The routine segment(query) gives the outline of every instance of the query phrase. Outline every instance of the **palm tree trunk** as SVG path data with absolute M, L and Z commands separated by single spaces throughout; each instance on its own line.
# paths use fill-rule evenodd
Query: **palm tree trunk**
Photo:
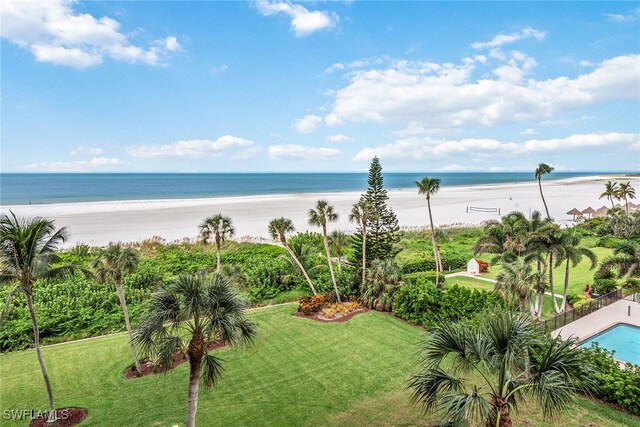
M 547 219 L 551 220 L 550 215 L 548 209 L 543 193 L 541 185 L 541 180 L 539 177 L 538 181 L 540 194 L 545 208 L 546 216 L 547 214 Z
M 130 323 L 128 309 L 122 285 L 120 281 L 116 281 L 116 286 L 119 299 L 123 312 L 127 331 L 129 339 L 129 343 L 131 348 L 131 352 L 133 357 L 136 370 L 139 373 L 141 373 L 141 368 L 136 349 L 132 331 Z
M 342 272 L 341 267 L 342 264 L 341 259 L 341 252 L 339 251 L 337 251 L 338 259 L 338 270 L 340 274 Z
M 434 261 L 436 265 L 436 287 L 440 288 L 439 279 L 440 268 L 439 257 L 439 251 L 436 243 L 435 234 L 429 197 L 427 197 L 427 201 L 429 217 L 431 232 L 432 243 L 434 254 Z
M 317 292 L 311 280 L 303 266 L 296 256 L 294 252 L 293 252 L 285 241 L 284 245 L 289 254 L 292 258 L 303 274 L 314 295 L 317 295 Z
M 190 354 L 189 356 L 190 368 L 189 387 L 187 411 L 186 427 L 195 427 L 196 421 L 195 423 L 198 401 L 199 385 L 202 357 L 198 357 Z
M 519 308 L 521 313 L 526 313 L 526 309 L 525 305 L 526 301 L 526 298 L 519 297 Z
M 331 258 L 327 237 L 326 226 L 323 226 L 323 238 L 325 249 L 328 264 L 332 281 L 337 298 L 338 303 L 341 303 L 341 300 L 332 265 Z
M 532 298 L 531 294 L 528 299 L 529 307 L 530 314 L 532 319 L 535 319 L 536 317 L 537 312 L 536 309 L 536 298 L 534 295 Z
M 570 268 L 570 263 L 568 257 L 566 261 L 565 276 L 563 294 L 563 296 L 560 308 L 562 312 L 566 311 L 566 305 L 568 289 L 569 280 Z
M 629 213 L 629 209 L 627 196 L 625 194 L 625 204 L 626 212 Z
M 49 411 L 48 422 L 52 422 L 56 421 L 56 412 L 52 388 L 46 367 L 43 360 L 40 347 L 40 341 L 39 330 L 33 303 L 32 295 L 30 292 L 26 294 L 26 299 L 29 312 L 31 318 L 34 335 L 34 340 L 36 353 L 43 377 L 47 391 L 49 404 Z
M 551 252 L 549 255 L 549 283 L 550 291 L 553 303 L 554 312 L 557 314 L 561 312 L 557 304 L 557 302 L 555 296 L 554 286 L 553 279 L 554 278 L 553 273 L 553 255 Z
M 542 315 L 544 300 L 544 291 L 538 293 L 538 313 L 537 311 L 538 320 L 540 320 Z
M 220 273 L 221 261 L 221 255 L 220 253 L 221 249 L 220 238 L 217 234 L 215 238 L 216 254 L 216 273 Z
M 364 285 L 366 278 L 366 235 L 367 237 L 366 230 L 366 224 L 363 220 L 362 227 L 362 285 Z

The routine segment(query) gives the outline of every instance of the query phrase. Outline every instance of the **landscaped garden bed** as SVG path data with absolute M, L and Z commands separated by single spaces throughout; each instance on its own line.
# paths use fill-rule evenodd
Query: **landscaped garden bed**
M 344 322 L 358 314 L 368 311 L 367 307 L 363 307 L 360 301 L 354 297 L 345 302 L 337 302 L 335 295 L 328 293 L 324 295 L 315 295 L 311 297 L 307 297 L 300 300 L 298 311 L 294 316 L 306 318 L 322 322 Z
M 42 415 L 35 419 L 30 423 L 30 427 L 71 427 L 80 424 L 86 417 L 88 413 L 87 409 L 83 408 L 72 407 L 68 408 L 56 409 L 57 421 L 48 424 L 48 413 Z

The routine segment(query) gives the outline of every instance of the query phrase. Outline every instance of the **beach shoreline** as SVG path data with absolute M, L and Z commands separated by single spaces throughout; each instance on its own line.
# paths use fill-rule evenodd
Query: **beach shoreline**
M 6 205 L 1 208 L 3 214 L 11 211 L 24 216 L 42 216 L 53 219 L 58 227 L 68 226 L 70 237 L 65 246 L 72 246 L 78 243 L 101 246 L 113 241 L 139 241 L 157 236 L 170 241 L 196 237 L 199 223 L 207 216 L 218 213 L 230 216 L 234 223 L 237 238 L 268 238 L 267 225 L 272 218 L 283 216 L 291 218 L 298 231 L 318 231 L 308 224 L 306 214 L 318 199 L 326 199 L 335 206 L 340 217 L 337 223 L 330 225 L 330 229 L 355 230 L 355 224 L 347 222 L 351 205 L 359 199 L 363 191 L 304 193 L 176 199 L 129 200 L 62 203 L 31 205 Z M 526 214 L 535 210 L 544 211 L 537 182 L 468 185 L 443 187 L 432 199 L 434 221 L 437 226 L 456 224 L 477 225 L 486 220 L 495 219 L 517 209 Z M 569 224 L 572 218 L 565 213 L 573 208 L 584 209 L 589 206 L 596 209 L 609 203 L 599 197 L 607 180 L 620 179 L 631 181 L 634 186 L 640 185 L 640 178 L 609 175 L 596 175 L 543 181 L 543 189 L 551 215 L 560 224 Z M 426 224 L 426 202 L 414 189 L 388 189 L 389 205 L 395 210 L 401 227 L 420 227 Z M 467 212 L 469 206 L 484 208 L 495 208 L 499 212 Z

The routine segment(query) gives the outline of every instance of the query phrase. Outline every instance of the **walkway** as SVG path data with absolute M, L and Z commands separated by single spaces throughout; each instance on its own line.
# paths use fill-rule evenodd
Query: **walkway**
M 485 277 L 482 277 L 468 273 L 463 271 L 464 272 L 459 272 L 447 274 L 446 273 L 445 278 L 456 277 L 466 277 L 478 280 L 486 281 L 492 283 L 496 284 L 496 280 Z M 562 299 L 563 295 L 555 294 L 556 299 Z M 545 295 L 551 296 L 553 295 L 549 292 L 545 292 Z

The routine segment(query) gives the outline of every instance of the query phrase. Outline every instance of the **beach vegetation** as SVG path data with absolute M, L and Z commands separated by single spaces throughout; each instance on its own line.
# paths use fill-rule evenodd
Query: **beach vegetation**
M 366 272 L 365 281 L 361 285 L 361 297 L 365 305 L 380 311 L 390 311 L 393 303 L 394 295 L 397 290 L 402 284 L 402 273 L 399 265 L 392 259 L 377 259 L 372 261 L 370 266 Z
M 436 266 L 436 272 L 442 272 L 443 270 L 442 261 L 441 261 L 439 244 L 436 241 L 436 235 L 434 227 L 431 205 L 431 197 L 440 190 L 441 179 L 425 177 L 422 180 L 414 182 L 418 188 L 418 194 L 425 196 L 427 204 L 430 229 L 431 229 L 431 236 L 433 252 Z M 438 274 L 436 276 L 436 287 L 440 286 Z
M 231 218 L 220 214 L 215 214 L 204 219 L 199 228 L 199 234 L 200 238 L 204 244 L 208 244 L 212 239 L 216 249 L 216 272 L 220 272 L 221 262 L 221 245 L 227 238 L 232 237 L 235 233 Z
M 552 220 L 551 219 L 548 208 L 542 189 L 541 181 L 543 176 L 551 173 L 555 168 L 544 163 L 540 163 L 535 170 L 534 175 L 538 183 L 540 195 L 545 209 L 546 215 L 548 220 Z
M 310 225 L 321 227 L 326 258 L 332 282 L 338 302 L 341 302 L 340 294 L 335 276 L 329 243 L 329 240 L 327 232 L 327 223 L 338 221 L 338 215 L 335 211 L 334 206 L 329 204 L 326 200 L 318 200 L 314 208 L 310 209 L 308 213 L 308 220 Z

